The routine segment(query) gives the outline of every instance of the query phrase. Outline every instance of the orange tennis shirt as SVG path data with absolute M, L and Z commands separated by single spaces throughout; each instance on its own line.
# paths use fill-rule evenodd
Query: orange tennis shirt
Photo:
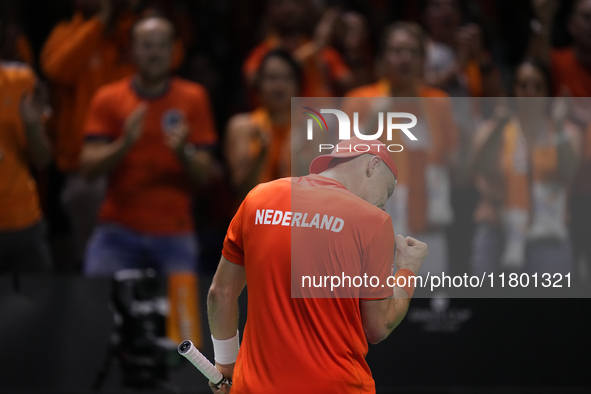
M 0 230 L 19 230 L 32 225 L 41 219 L 42 215 L 36 183 L 29 170 L 29 160 L 27 150 L 28 142 L 19 112 L 19 105 L 22 95 L 33 88 L 36 78 L 30 67 L 21 63 L 8 63 L 0 62 Z
M 292 262 L 305 262 L 308 267 L 335 273 L 346 272 L 372 272 L 383 278 L 391 274 L 394 257 L 394 235 L 390 215 L 349 192 L 337 181 L 318 175 L 310 175 L 302 178 L 286 178 L 259 185 L 246 197 L 229 227 L 222 252 L 225 258 L 234 263 L 245 266 L 248 288 L 248 302 L 247 321 L 233 377 L 233 394 L 254 393 L 262 391 L 300 394 L 305 393 L 375 393 L 375 384 L 365 359 L 368 347 L 362 324 L 359 298 L 292 298 L 293 287 L 300 283 L 300 278 L 294 278 Z M 392 296 L 392 288 L 378 286 L 367 290 L 363 295 L 377 299 Z M 333 218 L 330 225 L 315 220 L 316 214 Z
M 118 223 L 136 231 L 148 234 L 178 234 L 191 232 L 193 228 L 190 212 L 190 181 L 181 163 L 173 152 L 164 142 L 165 133 L 184 116 L 190 128 L 189 142 L 197 147 L 209 147 L 217 142 L 212 113 L 207 93 L 202 86 L 179 78 L 172 78 L 166 92 L 159 97 L 147 98 L 140 96 L 133 87 L 133 78 L 126 78 L 100 89 L 92 100 L 85 127 L 86 140 L 115 140 L 123 134 L 125 120 L 142 101 L 148 104 L 140 138 L 111 173 L 107 192 L 99 216 L 101 222 Z

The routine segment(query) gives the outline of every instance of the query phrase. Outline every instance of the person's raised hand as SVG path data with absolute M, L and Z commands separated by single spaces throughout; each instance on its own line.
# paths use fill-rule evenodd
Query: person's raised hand
M 398 269 L 409 269 L 416 275 L 418 274 L 423 262 L 428 254 L 428 248 L 426 244 L 412 237 L 405 237 L 401 235 L 397 235 L 395 238 L 396 246 L 395 264 Z
M 369 34 L 366 21 L 362 15 L 356 12 L 351 11 L 344 13 L 342 18 L 345 26 L 344 45 L 346 51 L 357 53 L 365 49 L 367 45 L 367 41 Z
M 340 11 L 336 7 L 332 7 L 325 10 L 323 14 L 315 29 L 314 40 L 316 47 L 320 49 L 324 48 L 329 45 L 333 37 L 336 26 L 340 15 Z

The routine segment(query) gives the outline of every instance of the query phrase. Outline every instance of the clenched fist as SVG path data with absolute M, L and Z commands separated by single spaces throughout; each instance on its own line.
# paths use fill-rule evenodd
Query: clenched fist
M 416 275 L 418 274 L 423 262 L 428 254 L 428 248 L 426 244 L 418 240 L 411 237 L 404 237 L 401 235 L 397 235 L 395 239 L 396 245 L 396 249 L 395 264 L 398 269 L 409 269 Z

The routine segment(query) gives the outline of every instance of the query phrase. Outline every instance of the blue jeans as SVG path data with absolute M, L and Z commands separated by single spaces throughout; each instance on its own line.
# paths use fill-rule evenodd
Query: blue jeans
M 174 272 L 185 271 L 196 272 L 198 256 L 198 245 L 195 233 L 179 235 L 149 235 L 136 232 L 122 226 L 114 224 L 100 224 L 95 229 L 86 249 L 84 271 L 87 276 L 111 276 L 117 271 L 123 269 L 137 269 L 152 268 L 159 274 L 165 275 Z

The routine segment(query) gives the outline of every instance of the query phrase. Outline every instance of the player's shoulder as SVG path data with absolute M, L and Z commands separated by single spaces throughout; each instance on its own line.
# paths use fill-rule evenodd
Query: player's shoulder
M 381 223 L 390 217 L 388 213 L 374 205 L 351 193 L 345 193 L 340 202 L 334 201 L 340 205 L 341 205 L 343 211 L 350 211 L 361 220 L 368 223 L 377 224 Z
M 390 216 L 386 212 L 351 192 L 338 183 L 331 181 L 327 182 L 325 178 L 315 175 L 309 175 L 304 177 L 294 178 L 287 178 L 293 186 L 295 192 L 294 194 L 307 196 L 306 199 L 311 198 L 318 201 L 322 201 L 322 204 L 330 204 L 331 208 L 337 210 L 342 211 L 344 216 L 350 217 L 354 219 L 357 218 L 361 221 L 368 221 L 374 224 L 374 220 L 381 222 Z
M 288 177 L 286 178 L 282 178 L 267 182 L 259 184 L 254 188 L 251 191 L 247 197 L 250 197 L 251 199 L 263 197 L 264 198 L 271 198 L 272 196 L 279 195 L 283 192 L 290 193 L 292 186 L 292 178 Z

